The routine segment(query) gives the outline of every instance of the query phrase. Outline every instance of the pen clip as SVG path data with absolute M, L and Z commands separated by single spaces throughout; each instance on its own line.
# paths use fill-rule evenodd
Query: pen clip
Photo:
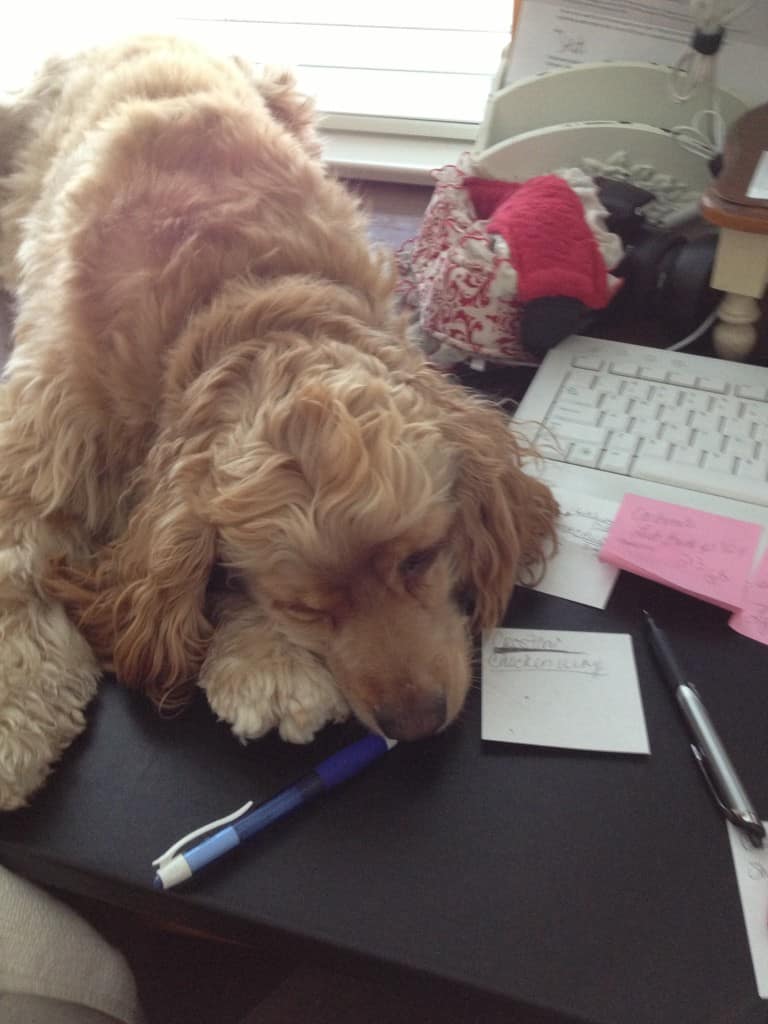
M 750 823 L 746 821 L 731 809 L 725 805 L 712 778 L 708 768 L 706 758 L 696 745 L 692 743 L 691 748 L 694 758 L 700 769 L 713 799 L 728 821 L 745 830 L 754 844 L 757 840 L 756 845 L 763 845 L 759 840 L 762 836 L 762 829 L 758 830 L 758 826 L 750 827 Z
M 248 801 L 238 809 L 230 814 L 204 825 L 189 833 L 177 841 L 166 851 L 152 862 L 153 867 L 160 868 L 168 863 L 191 842 L 204 835 L 213 831 L 221 826 L 228 824 L 244 815 L 253 805 L 253 801 Z

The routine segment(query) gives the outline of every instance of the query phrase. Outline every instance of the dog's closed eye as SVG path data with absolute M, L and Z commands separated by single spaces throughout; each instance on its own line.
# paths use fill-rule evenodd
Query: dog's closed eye
M 399 571 L 401 576 L 407 581 L 416 579 L 424 573 L 434 562 L 440 550 L 440 545 L 434 545 L 431 547 L 420 550 L 414 552 L 401 561 L 399 565 Z
M 294 619 L 301 622 L 313 622 L 319 620 L 327 615 L 327 611 L 299 602 L 274 602 L 274 608 Z

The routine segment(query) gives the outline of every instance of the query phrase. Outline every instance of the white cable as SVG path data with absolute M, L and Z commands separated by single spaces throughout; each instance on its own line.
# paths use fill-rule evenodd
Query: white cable
M 718 312 L 715 308 L 707 317 L 703 322 L 688 335 L 679 341 L 666 348 L 669 350 L 679 350 L 688 346 L 704 334 L 714 323 L 718 317 Z
M 673 95 L 678 101 L 688 100 L 695 94 L 701 85 L 705 84 L 712 89 L 712 95 L 715 96 L 715 72 L 718 48 L 711 54 L 702 54 L 690 44 L 672 68 L 671 87 Z M 695 27 L 695 32 L 715 36 L 736 18 L 753 6 L 755 0 L 745 0 L 733 7 L 733 0 L 689 0 L 689 8 Z

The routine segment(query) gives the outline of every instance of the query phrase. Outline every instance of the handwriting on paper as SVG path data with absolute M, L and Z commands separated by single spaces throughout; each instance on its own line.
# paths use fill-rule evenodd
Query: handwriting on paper
M 598 555 L 618 509 L 618 503 L 570 491 L 564 488 L 554 487 L 553 492 L 559 504 L 560 512 L 557 523 L 558 551 L 547 561 L 542 578 L 533 589 L 593 607 L 605 608 L 618 574 L 618 569 L 599 561 Z
M 741 903 L 759 996 L 768 999 L 768 847 L 756 849 L 741 829 L 727 822 L 728 832 Z
M 626 494 L 599 555 L 601 560 L 732 610 L 741 607 L 745 587 L 762 531 L 760 525 L 631 494 Z
M 489 667 L 496 669 L 529 670 L 537 672 L 550 672 L 590 676 L 594 677 L 605 675 L 605 664 L 603 658 L 592 656 L 586 651 L 562 649 L 562 636 L 555 635 L 542 641 L 539 637 L 532 637 L 525 634 L 512 642 L 494 645 L 488 656 Z
M 649 753 L 648 741 L 630 637 L 622 634 L 586 633 L 571 631 L 498 629 L 485 634 L 483 646 L 482 677 L 482 735 L 484 739 L 580 749 L 604 750 L 628 753 Z
M 560 506 L 560 513 L 557 526 L 558 533 L 562 539 L 566 539 L 595 551 L 599 551 L 614 521 L 619 504 L 604 499 L 594 498 L 588 495 L 579 495 L 561 488 L 552 488 Z
M 768 645 L 768 550 L 755 571 L 747 580 L 742 600 L 742 606 L 729 620 L 730 627 L 744 635 Z

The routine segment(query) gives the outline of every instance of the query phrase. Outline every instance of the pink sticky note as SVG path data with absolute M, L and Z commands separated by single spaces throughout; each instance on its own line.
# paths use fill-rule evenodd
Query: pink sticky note
M 745 588 L 762 530 L 759 525 L 631 494 L 626 494 L 599 554 L 600 559 L 616 566 L 657 581 L 733 611 L 741 607 Z
M 730 618 L 729 625 L 739 633 L 768 645 L 768 550 L 754 573 L 748 580 L 745 587 L 743 599 L 743 607 Z

